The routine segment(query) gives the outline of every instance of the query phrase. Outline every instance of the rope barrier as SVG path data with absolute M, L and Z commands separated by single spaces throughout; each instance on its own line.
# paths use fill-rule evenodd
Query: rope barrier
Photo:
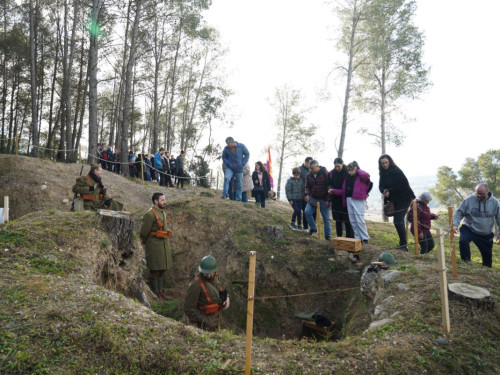
M 147 167 L 148 167 L 153 170 L 166 176 L 175 177 L 173 178 L 188 180 L 193 180 L 198 181 L 204 179 L 209 179 L 209 177 L 208 176 L 202 177 L 195 176 L 194 178 L 192 177 L 187 177 L 170 174 L 167 173 L 162 171 L 155 168 L 151 165 L 149 165 L 142 160 L 138 162 L 142 162 Z M 135 164 L 138 161 L 131 162 L 124 162 L 112 161 L 105 159 L 101 158 L 98 156 L 92 156 L 96 159 L 108 163 L 123 165 Z
M 317 292 L 304 293 L 287 295 L 277 296 L 270 296 L 254 297 L 255 300 L 278 299 L 279 298 L 288 298 L 305 296 L 323 294 L 338 292 L 346 291 L 351 290 L 358 289 L 360 288 L 359 286 L 355 287 L 354 287 L 341 289 L 330 290 Z
M 65 152 L 73 151 L 77 151 L 80 149 L 57 149 L 49 148 L 41 146 L 35 145 L 31 145 L 32 148 L 36 148 L 48 150 L 52 151 Z

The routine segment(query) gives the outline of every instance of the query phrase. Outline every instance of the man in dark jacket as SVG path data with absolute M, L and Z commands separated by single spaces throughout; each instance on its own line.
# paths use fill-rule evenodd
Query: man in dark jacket
M 181 185 L 181 187 L 184 191 L 184 179 L 185 181 L 184 172 L 185 151 L 182 150 L 180 154 L 177 158 L 176 161 L 177 175 L 178 179 L 177 182 L 177 188 L 179 188 L 179 182 Z
M 235 201 L 242 201 L 242 192 L 243 166 L 249 161 L 249 152 L 245 145 L 237 142 L 231 137 L 226 137 L 226 143 L 227 145 L 224 149 L 222 155 L 223 162 L 228 166 L 225 171 L 224 186 L 222 196 L 223 199 L 228 198 L 229 183 L 235 176 Z
M 325 239 L 330 241 L 331 233 L 330 204 L 328 190 L 328 182 L 327 171 L 325 167 L 321 167 L 315 159 L 310 162 L 310 171 L 306 179 L 305 196 L 305 201 L 308 202 L 305 212 L 310 228 L 309 235 L 317 235 L 317 227 L 314 219 L 317 203 L 320 203 L 320 212 L 323 218 Z
M 304 162 L 300 167 L 300 177 L 304 182 L 305 187 L 307 175 L 309 174 L 310 162 L 314 159 L 310 156 L 306 158 Z M 305 212 L 305 210 L 307 206 L 307 202 L 304 200 L 302 200 L 302 209 L 301 207 L 303 218 L 302 216 L 303 227 L 305 232 L 309 231 L 309 227 L 307 219 Z

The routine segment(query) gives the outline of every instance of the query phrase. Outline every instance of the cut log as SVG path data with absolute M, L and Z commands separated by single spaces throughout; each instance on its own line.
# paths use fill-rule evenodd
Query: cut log
M 134 223 L 130 216 L 130 213 L 126 212 L 120 212 L 109 210 L 98 210 L 97 214 L 101 219 L 101 223 L 108 231 L 112 245 L 116 250 L 120 252 L 122 258 L 127 258 L 133 254 L 134 247 L 133 244 L 133 235 Z
M 98 210 L 97 215 L 100 219 L 102 226 L 109 235 L 111 246 L 102 247 L 100 255 L 101 259 L 98 263 L 95 272 L 96 281 L 101 285 L 130 297 L 134 297 L 146 306 L 150 307 L 146 292 L 148 288 L 142 279 L 143 267 L 141 260 L 139 259 L 140 253 L 134 244 L 133 236 L 134 222 L 128 212 L 120 212 L 109 210 Z
M 483 288 L 463 283 L 453 283 L 448 285 L 448 288 L 450 297 L 475 307 L 491 311 L 493 311 L 494 307 L 494 302 L 489 291 Z

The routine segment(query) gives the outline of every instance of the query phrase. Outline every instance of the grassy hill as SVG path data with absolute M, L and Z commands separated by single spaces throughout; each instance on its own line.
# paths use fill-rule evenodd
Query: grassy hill
M 152 310 L 134 299 L 133 285 L 144 273 L 143 250 L 135 235 L 134 254 L 123 265 L 115 262 L 117 252 L 96 215 L 91 212 L 71 213 L 65 199 L 72 198 L 71 189 L 80 166 L 55 163 L 24 157 L 0 155 L 0 176 L 3 194 L 11 195 L 12 222 L 0 228 L 0 374 L 238 374 L 244 367 L 248 251 L 257 251 L 257 297 L 278 296 L 324 292 L 305 296 L 256 300 L 254 317 L 253 372 L 265 374 L 422 374 L 498 374 L 500 367 L 500 311 L 498 302 L 494 311 L 487 311 L 450 299 L 451 334 L 442 333 L 437 259 L 436 253 L 420 256 L 391 249 L 397 244 L 394 226 L 386 223 L 368 223 L 372 243 L 363 250 L 363 265 L 351 265 L 345 253 L 333 250 L 333 243 L 287 230 L 290 208 L 284 202 L 271 202 L 264 211 L 251 203 L 244 205 L 205 195 L 206 189 L 190 187 L 185 191 L 162 188 L 167 194 L 168 210 L 173 226 L 174 269 L 168 275 L 168 293 L 176 297 L 172 302 L 152 302 Z M 184 294 L 202 256 L 212 254 L 218 259 L 222 283 L 230 290 L 231 308 L 224 312 L 223 330 L 211 333 L 184 325 L 181 312 Z M 123 202 L 134 218 L 136 231 L 140 226 L 143 213 L 150 207 L 150 195 L 160 188 L 105 172 L 103 180 L 110 194 Z M 383 251 L 391 251 L 399 262 L 393 269 L 402 272 L 398 280 L 381 284 L 374 297 L 360 291 L 361 269 Z M 448 273 L 449 282 L 464 282 L 487 288 L 497 301 L 500 294 L 499 247 L 494 246 L 494 269 L 485 269 L 476 261 L 468 266 L 459 262 L 459 275 L 456 280 Z M 329 342 L 295 338 L 300 326 L 294 314 L 318 309 L 335 323 Z M 284 237 L 273 241 L 264 234 L 266 225 L 284 225 Z M 378 329 L 366 331 L 370 324 L 384 317 L 392 320 Z

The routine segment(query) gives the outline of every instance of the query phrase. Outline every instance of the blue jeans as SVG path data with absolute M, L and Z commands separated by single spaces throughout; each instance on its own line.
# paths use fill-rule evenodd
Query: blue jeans
M 242 192 L 242 202 L 247 203 L 248 201 L 248 194 L 245 190 L 245 192 Z
M 301 200 L 294 200 L 292 206 L 294 212 L 293 213 L 291 219 L 291 223 L 293 223 L 294 224 L 297 219 L 297 225 L 300 229 L 301 228 L 302 220 L 302 207 L 303 201 Z
M 239 172 L 239 173 L 234 172 L 229 168 L 227 168 L 225 173 L 224 184 L 222 195 L 227 197 L 228 196 L 229 184 L 234 175 L 235 177 L 235 200 L 237 201 L 241 201 L 242 199 L 242 188 L 243 172 Z
M 494 233 L 484 236 L 474 233 L 467 225 L 462 225 L 460 228 L 460 235 L 459 244 L 461 259 L 465 261 L 470 261 L 471 259 L 470 242 L 473 242 L 478 248 L 482 256 L 482 265 L 488 267 L 492 267 L 492 250 Z
M 320 204 L 320 212 L 323 218 L 324 224 L 324 230 L 325 238 L 331 238 L 331 228 L 330 209 L 326 207 L 327 202 L 324 200 L 318 200 L 311 197 L 305 209 L 305 213 L 310 229 L 317 232 L 317 227 L 314 219 L 314 215 L 316 212 L 316 205 L 318 201 Z
M 264 208 L 265 208 L 266 200 L 265 192 L 263 191 L 261 192 L 254 192 L 254 196 L 256 201 L 256 203 L 260 203 L 261 207 Z

